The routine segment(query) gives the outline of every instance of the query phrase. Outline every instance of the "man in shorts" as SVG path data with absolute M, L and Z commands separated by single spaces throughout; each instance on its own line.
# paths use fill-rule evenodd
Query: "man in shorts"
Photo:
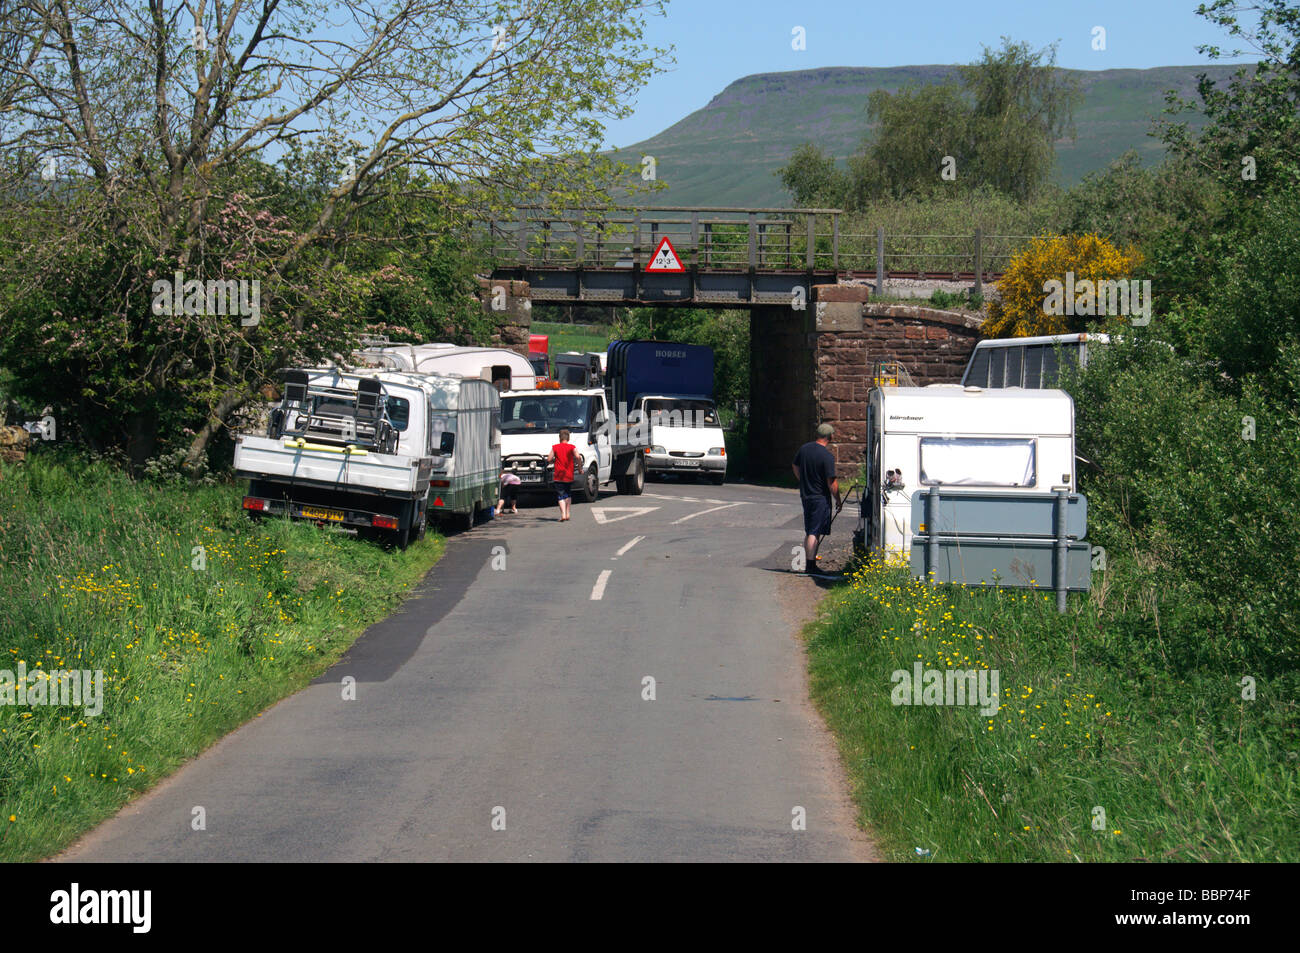
M 548 456 L 548 464 L 553 467 L 553 484 L 556 491 L 561 515 L 559 521 L 568 521 L 570 517 L 571 498 L 570 489 L 574 478 L 575 460 L 575 446 L 569 442 L 570 434 L 569 429 L 562 429 L 559 434 L 559 443 L 553 445 Z
M 801 501 L 804 513 L 806 572 L 816 572 L 817 551 L 821 541 L 828 534 L 833 514 L 842 504 L 834 457 L 827 447 L 834 431 L 829 424 L 823 423 L 816 428 L 816 439 L 803 445 L 792 460 L 792 470 L 799 483 Z M 832 495 L 837 509 L 832 511 Z

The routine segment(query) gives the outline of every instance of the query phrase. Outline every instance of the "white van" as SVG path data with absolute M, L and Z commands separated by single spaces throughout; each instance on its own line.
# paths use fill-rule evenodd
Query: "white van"
M 1075 491 L 1074 406 L 1071 397 L 1062 390 L 1015 388 L 984 389 L 953 384 L 936 384 L 925 387 L 885 387 L 872 390 L 868 401 L 866 461 L 867 486 L 863 490 L 864 543 L 869 550 L 903 555 L 909 551 L 914 529 L 911 525 L 912 495 L 935 486 L 991 489 L 1009 494 L 1046 492 L 1062 486 Z
M 650 446 L 644 457 L 646 473 L 662 475 L 669 473 L 700 475 L 721 486 L 725 480 L 727 464 L 725 438 L 717 408 L 713 401 L 703 397 L 663 396 L 652 395 L 639 398 L 637 407 L 650 423 Z

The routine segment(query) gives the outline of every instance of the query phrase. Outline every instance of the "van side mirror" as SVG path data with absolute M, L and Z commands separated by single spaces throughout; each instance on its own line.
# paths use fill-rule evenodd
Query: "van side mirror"
M 454 451 L 455 441 L 455 433 L 450 431 L 442 431 L 440 439 L 440 452 L 444 454 L 449 454 Z

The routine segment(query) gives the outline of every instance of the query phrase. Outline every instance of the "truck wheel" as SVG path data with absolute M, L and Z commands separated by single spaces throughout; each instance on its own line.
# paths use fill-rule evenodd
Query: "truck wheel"
M 644 464 L 638 455 L 631 465 L 627 474 L 619 479 L 618 486 L 619 493 L 625 495 L 641 495 L 643 491 L 645 482 L 645 475 Z
M 584 479 L 582 488 L 577 492 L 581 495 L 581 502 L 590 503 L 597 500 L 599 491 L 598 476 L 598 471 L 595 465 L 587 471 Z
M 395 547 L 399 550 L 406 550 L 410 540 L 411 527 L 407 526 L 396 532 L 392 537 Z

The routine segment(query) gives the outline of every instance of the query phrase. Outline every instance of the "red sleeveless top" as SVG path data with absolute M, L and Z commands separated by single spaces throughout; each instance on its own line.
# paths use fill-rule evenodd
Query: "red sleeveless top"
M 552 448 L 555 458 L 553 476 L 554 482 L 569 483 L 574 480 L 575 448 L 571 443 L 556 443 Z

